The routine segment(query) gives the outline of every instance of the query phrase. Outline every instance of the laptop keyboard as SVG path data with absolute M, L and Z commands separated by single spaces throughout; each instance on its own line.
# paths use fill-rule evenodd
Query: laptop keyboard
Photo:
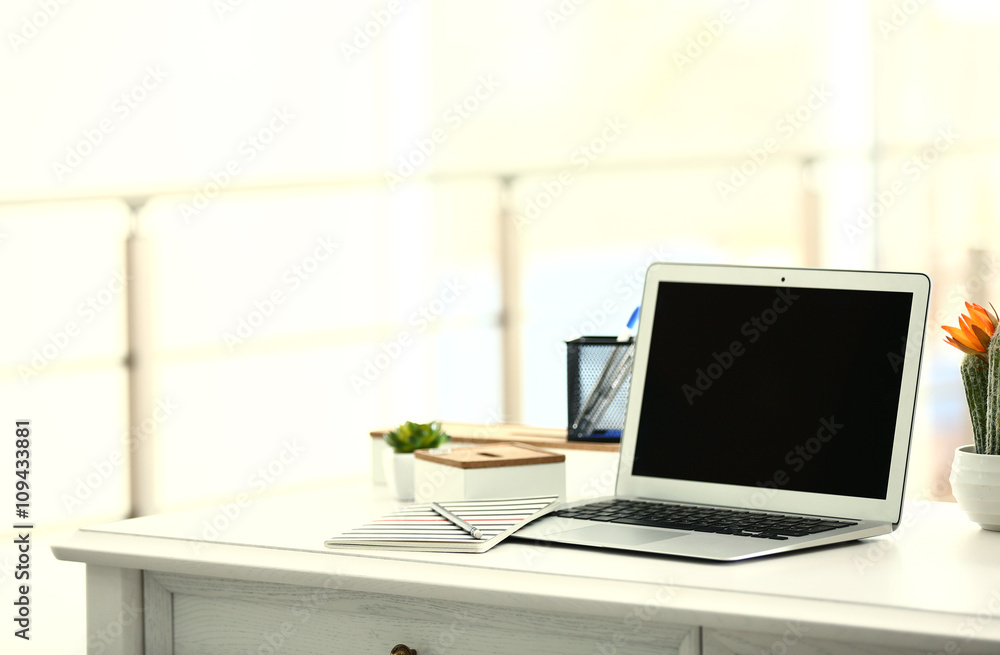
M 714 533 L 779 540 L 804 536 L 855 525 L 856 522 L 722 508 L 683 505 L 622 499 L 614 499 L 557 511 L 557 516 L 568 518 Z

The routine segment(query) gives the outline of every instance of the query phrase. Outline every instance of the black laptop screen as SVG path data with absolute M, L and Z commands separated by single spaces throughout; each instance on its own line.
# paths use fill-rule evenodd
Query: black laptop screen
M 881 499 L 886 497 L 912 294 L 907 292 L 841 290 L 659 282 L 632 472 L 636 475 Z

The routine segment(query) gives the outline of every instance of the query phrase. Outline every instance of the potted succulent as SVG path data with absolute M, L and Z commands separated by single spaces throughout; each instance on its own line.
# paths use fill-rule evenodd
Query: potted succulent
M 384 435 L 384 440 L 391 448 L 383 452 L 383 468 L 388 486 L 395 496 L 402 500 L 412 499 L 414 495 L 414 484 L 413 479 L 414 457 L 413 452 L 418 449 L 435 448 L 451 439 L 443 430 L 439 421 L 421 424 L 408 421 Z
M 941 326 L 948 334 L 945 341 L 965 353 L 960 368 L 973 428 L 974 443 L 956 448 L 950 479 L 953 493 L 959 505 L 972 520 L 989 530 L 1000 530 L 1000 428 L 1000 338 L 995 338 L 1000 321 L 992 305 L 987 309 L 974 303 L 966 302 L 968 314 L 959 316 L 959 327 Z

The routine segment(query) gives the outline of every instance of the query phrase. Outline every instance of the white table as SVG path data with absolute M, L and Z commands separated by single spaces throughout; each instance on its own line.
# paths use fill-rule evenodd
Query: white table
M 81 530 L 52 549 L 58 558 L 87 564 L 88 641 L 90 653 L 383 654 L 400 642 L 424 655 L 450 653 L 741 654 L 825 653 L 932 654 L 1000 653 L 1000 533 L 983 532 L 950 504 L 910 503 L 902 528 L 892 535 L 836 547 L 727 564 L 509 541 L 482 555 L 326 550 L 322 540 L 391 510 L 395 505 L 383 488 L 356 482 L 319 491 L 278 498 L 256 499 L 209 510 L 141 518 Z

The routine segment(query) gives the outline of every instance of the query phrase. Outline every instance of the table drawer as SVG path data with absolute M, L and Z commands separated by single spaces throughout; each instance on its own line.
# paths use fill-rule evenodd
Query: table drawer
M 936 638 L 922 639 L 925 645 L 921 647 L 914 644 L 900 645 L 890 637 L 881 636 L 876 643 L 871 643 L 874 636 L 845 628 L 836 630 L 839 634 L 836 638 L 818 637 L 813 634 L 816 630 L 798 622 L 787 622 L 783 631 L 770 633 L 704 628 L 703 635 L 703 655 L 944 655 L 997 654 L 996 646 Z M 921 637 L 907 636 L 908 642 L 921 641 Z
M 695 655 L 700 652 L 699 629 L 657 622 L 654 615 L 643 621 L 629 615 L 599 617 L 575 614 L 567 608 L 551 607 L 551 611 L 530 612 L 504 607 L 425 599 L 415 597 L 153 573 L 154 581 L 171 594 L 172 620 L 170 639 L 156 639 L 147 623 L 147 655 L 171 652 L 181 655 L 241 655 L 279 652 L 283 655 L 354 654 L 388 655 L 394 645 L 402 643 L 424 655 L 544 654 L 549 655 L 589 653 L 608 655 Z

